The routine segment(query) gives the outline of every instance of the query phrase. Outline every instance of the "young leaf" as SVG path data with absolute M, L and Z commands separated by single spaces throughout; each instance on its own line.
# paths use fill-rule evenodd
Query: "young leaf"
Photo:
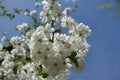
M 20 14 L 22 10 L 15 8 L 14 7 L 14 12 L 18 14 Z
M 76 57 L 77 53 L 76 51 L 72 51 L 71 55 L 67 57 L 77 66 L 75 67 L 78 67 L 78 62 Z
M 10 13 L 7 13 L 6 16 L 8 16 L 10 19 L 11 20 L 15 18 L 15 15 Z
M 73 57 L 69 57 L 72 62 L 77 66 L 75 67 L 78 67 L 78 63 L 77 59 Z
M 10 52 L 13 48 L 13 46 L 9 43 L 7 43 L 6 46 L 3 47 L 3 51 L 9 51 Z
M 13 66 L 13 71 L 15 75 L 17 72 L 17 70 L 20 65 L 21 64 L 16 63 L 14 67 Z
M 5 36 L 7 33 L 8 32 L 4 31 L 1 33 Z
M 36 28 L 36 23 L 35 21 L 32 25 Z
M 63 31 L 61 29 L 63 28 L 60 26 L 54 31 L 60 33 Z
M 75 8 L 78 8 L 79 6 L 79 4 L 75 4 Z
M 3 5 L 1 8 L 4 15 L 6 14 L 7 10 Z
M 27 30 L 31 30 L 31 26 L 29 26 L 28 25 Z
M 74 57 L 75 58 L 77 54 L 77 52 L 76 51 L 72 51 L 71 56 L 72 57 Z
M 49 75 L 46 73 L 42 73 L 44 72 L 40 71 L 35 75 L 38 76 L 42 76 L 43 78 L 47 78 Z
M 18 31 L 18 29 L 15 25 L 14 30 Z

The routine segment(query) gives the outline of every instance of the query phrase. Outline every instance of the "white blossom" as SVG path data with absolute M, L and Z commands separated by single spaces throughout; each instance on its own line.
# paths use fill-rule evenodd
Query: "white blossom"
M 35 16 L 36 14 L 36 10 L 32 10 L 31 12 L 30 10 L 30 16 Z
M 6 36 L 4 36 L 1 38 L 1 42 L 4 42 L 6 40 Z
M 38 26 L 34 27 L 31 27 L 32 30 L 27 30 L 30 26 L 26 23 L 17 26 L 17 28 L 20 32 L 21 30 L 25 33 L 20 36 L 14 36 L 10 38 L 10 42 L 8 39 L 8 42 L 3 44 L 0 43 L 0 80 L 3 76 L 5 80 L 67 80 L 68 77 L 72 68 L 75 68 L 76 72 L 80 71 L 84 68 L 85 58 L 89 50 L 90 46 L 87 41 L 86 38 L 91 34 L 91 30 L 89 26 L 82 23 L 77 23 L 72 17 L 68 16 L 68 14 L 72 9 L 68 7 L 69 8 L 65 8 L 62 12 L 62 7 L 60 3 L 56 0 L 43 0 L 42 2 L 43 6 L 43 10 L 40 13 L 40 18 L 42 22 L 43 23 Z M 35 17 L 36 13 L 36 10 L 34 10 L 30 12 L 30 17 Z M 37 2 L 36 1 L 35 5 L 37 8 L 40 4 L 41 3 Z M 67 28 L 66 32 L 62 32 L 63 28 L 64 29 Z
M 63 17 L 61 16 L 64 16 L 62 12 L 62 8 L 60 3 L 59 5 L 59 2 L 51 0 L 45 1 L 47 0 L 45 0 L 41 3 L 44 5 L 43 10 L 40 14 L 40 16 L 42 19 L 43 23 L 46 23 L 48 19 L 49 18 L 56 22 L 61 21 L 59 20 Z
M 20 37 L 16 36 L 14 37 L 12 37 L 10 41 L 10 43 L 14 45 L 18 45 L 20 42 Z
M 69 7 L 65 8 L 65 10 L 63 12 L 63 14 L 67 15 L 68 13 L 72 11 L 73 10 Z
M 35 2 L 35 7 L 39 7 L 41 4 L 40 2 Z
M 76 24 L 75 20 L 71 17 L 68 17 L 66 16 L 61 19 L 61 24 L 63 28 L 67 27 L 71 28 L 72 26 L 72 28 L 77 25 Z
M 27 28 L 29 28 L 28 24 L 26 23 L 22 23 L 22 24 L 17 26 L 17 29 L 20 30 L 27 30 Z
M 26 10 L 24 13 L 25 16 L 28 16 L 29 14 Z

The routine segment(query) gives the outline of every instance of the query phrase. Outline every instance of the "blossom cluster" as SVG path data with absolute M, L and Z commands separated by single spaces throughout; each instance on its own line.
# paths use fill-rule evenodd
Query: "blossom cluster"
M 77 71 L 79 71 L 83 69 L 86 55 L 89 50 L 90 46 L 87 42 L 86 39 L 91 33 L 91 29 L 86 25 L 82 23 L 78 23 L 71 17 L 67 15 L 71 9 L 72 8 L 65 8 L 63 11 L 61 4 L 57 1 L 59 0 L 44 0 L 40 3 L 35 1 L 35 6 L 38 7 L 43 4 L 43 9 L 40 13 L 40 18 L 43 24 L 36 27 L 29 26 L 26 22 L 16 27 L 18 31 L 25 31 L 25 33 L 20 36 L 15 36 L 10 39 L 7 43 L 6 45 L 0 44 L 0 79 L 5 80 L 66 80 L 68 77 L 71 70 L 71 69 L 75 67 Z M 34 15 L 36 12 L 35 10 L 30 12 L 30 16 Z M 63 32 L 64 29 L 67 29 L 66 32 Z

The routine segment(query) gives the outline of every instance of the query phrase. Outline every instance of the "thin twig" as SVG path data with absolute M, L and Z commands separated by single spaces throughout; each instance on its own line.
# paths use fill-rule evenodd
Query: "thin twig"
M 51 25 L 53 29 L 54 27 L 54 21 L 52 19 Z M 56 32 L 53 32 L 52 35 L 52 42 L 54 42 L 54 33 Z

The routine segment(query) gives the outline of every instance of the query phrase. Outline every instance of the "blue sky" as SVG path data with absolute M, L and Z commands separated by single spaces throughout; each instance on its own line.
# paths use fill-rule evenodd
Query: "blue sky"
M 116 12 L 119 10 L 120 10 L 119 8 L 115 8 L 104 10 L 97 10 L 97 6 L 101 5 L 105 3 L 109 3 L 114 1 L 116 0 L 109 0 L 109 2 L 108 2 L 105 0 L 76 0 L 76 2 L 72 2 L 72 0 L 69 1 L 71 2 L 66 2 L 63 0 L 59 0 L 63 5 L 63 7 L 69 7 L 67 6 L 73 7 L 75 3 L 79 4 L 80 5 L 76 12 L 71 14 L 71 15 L 78 23 L 81 22 L 85 23 L 85 24 L 89 25 L 92 30 L 92 34 L 87 40 L 91 45 L 90 51 L 89 52 L 86 58 L 86 62 L 85 67 L 83 71 L 77 74 L 72 71 L 70 76 L 70 80 L 120 80 L 120 40 L 120 17 L 116 16 Z M 18 35 L 18 33 L 16 32 L 14 32 L 14 26 L 15 26 L 24 22 L 32 23 L 32 19 L 28 17 L 25 17 L 22 15 L 18 16 L 15 16 L 17 17 L 13 20 L 11 22 L 8 18 L 4 17 L 0 17 L 0 31 L 5 30 L 7 30 L 9 34 L 9 37 L 16 35 Z M 3 0 L 3 4 L 11 11 L 14 7 L 22 9 L 28 8 L 31 10 L 35 9 L 34 6 L 34 0 Z M 1 33 L 0 36 L 1 38 Z

